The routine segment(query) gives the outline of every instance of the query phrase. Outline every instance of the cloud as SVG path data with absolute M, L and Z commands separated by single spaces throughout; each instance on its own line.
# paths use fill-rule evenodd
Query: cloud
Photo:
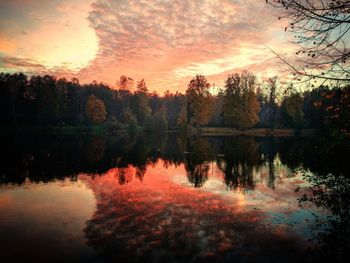
M 127 1 L 99 0 L 92 4 L 92 8 L 88 18 L 99 39 L 100 48 L 96 58 L 89 66 L 81 71 L 81 75 L 91 75 L 94 71 L 101 78 L 113 83 L 119 75 L 124 74 L 130 75 L 136 78 L 145 78 L 154 89 L 162 90 L 169 89 L 184 90 L 189 79 L 196 74 L 214 75 L 266 60 L 271 58 L 272 54 L 264 48 L 263 44 L 270 41 L 272 34 L 280 28 L 271 28 L 271 25 L 276 25 L 277 19 L 271 15 L 271 10 L 260 1 L 185 1 L 181 0 L 163 1 L 155 1 L 135 0 Z
M 89 6 L 88 1 L 79 0 L 74 2 L 66 0 L 62 1 L 32 1 L 24 2 L 19 0 L 15 0 L 8 3 L 4 2 L 0 2 L 0 9 L 7 10 L 8 14 L 0 16 L 0 24 L 5 25 L 0 38 L 0 44 L 2 56 L 9 57 L 15 57 L 21 60 L 27 60 L 44 66 L 50 71 L 58 67 L 70 71 L 76 71 L 88 65 L 89 61 L 93 59 L 98 49 L 98 40 L 93 29 L 90 28 L 86 17 L 89 10 Z M 14 43 L 11 47 L 8 43 Z
M 63 74 L 74 74 L 84 82 L 96 79 L 113 85 L 122 74 L 138 79 L 145 78 L 151 90 L 165 91 L 166 89 L 184 91 L 189 80 L 196 74 L 204 74 L 213 79 L 229 72 L 264 64 L 274 67 L 269 61 L 273 55 L 263 46 L 267 43 L 271 46 L 289 48 L 282 35 L 278 33 L 281 29 L 277 18 L 273 15 L 274 9 L 269 8 L 264 1 L 256 0 L 122 0 L 96 0 L 91 2 L 79 1 L 61 1 L 55 5 L 54 12 L 47 12 L 57 23 L 48 23 L 43 13 L 41 23 L 35 26 L 35 30 L 24 29 L 27 35 L 16 36 L 16 40 L 26 41 L 28 48 L 21 52 L 5 54 L 8 56 L 35 60 L 50 70 L 57 66 Z M 265 72 L 270 68 L 260 66 Z M 54 14 L 62 14 L 58 19 Z M 39 56 L 45 50 L 45 56 Z

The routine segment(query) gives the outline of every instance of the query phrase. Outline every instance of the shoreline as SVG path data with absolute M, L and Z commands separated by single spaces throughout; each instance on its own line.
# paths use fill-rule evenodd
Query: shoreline
M 266 137 L 264 136 L 287 137 L 299 136 L 308 137 L 318 134 L 322 130 L 314 129 L 292 129 L 288 128 L 282 129 L 276 129 L 272 130 L 268 128 L 255 128 L 243 130 L 226 127 L 203 127 L 199 128 L 193 128 L 188 131 L 188 136 L 243 136 Z M 127 133 L 127 129 L 121 129 L 111 133 L 107 132 L 106 126 L 100 125 L 95 125 L 93 126 L 20 126 L 15 128 L 13 127 L 0 127 L 1 131 L 0 132 L 1 135 L 16 134 L 48 134 L 77 135 L 81 134 L 90 135 L 118 135 Z M 177 129 L 171 129 L 163 131 L 146 131 L 140 126 L 136 132 L 155 133 L 161 132 L 164 133 L 181 133 L 181 131 Z
M 240 135 L 245 136 L 266 137 L 264 136 L 287 137 L 301 136 L 303 137 L 314 136 L 321 131 L 317 129 L 292 129 L 288 128 L 282 129 L 276 129 L 272 130 L 268 128 L 256 128 L 241 130 L 235 128 L 221 127 L 204 127 L 202 128 L 195 128 L 196 135 L 205 136 L 238 136 Z

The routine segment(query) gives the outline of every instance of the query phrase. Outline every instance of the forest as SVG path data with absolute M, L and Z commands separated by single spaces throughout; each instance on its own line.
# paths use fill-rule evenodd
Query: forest
M 69 80 L 48 75 L 41 76 L 37 75 L 27 76 L 22 73 L 0 73 L 0 124 L 6 129 L 29 127 L 97 127 L 110 134 L 123 130 L 133 131 L 140 130 L 150 131 L 183 130 L 204 126 L 215 127 L 230 127 L 242 130 L 252 128 L 270 128 L 314 129 L 331 130 L 349 136 L 350 126 L 350 86 L 341 86 L 331 87 L 323 85 L 312 89 L 305 87 L 304 91 L 298 91 L 293 85 L 283 83 L 276 77 L 261 81 L 252 73 L 245 71 L 227 76 L 224 87 L 213 92 L 212 86 L 205 76 L 197 75 L 189 82 L 185 94 L 177 92 L 166 91 L 162 96 L 155 91 L 151 92 L 145 80 L 138 81 L 135 86 L 133 78 L 122 75 L 114 88 L 106 84 L 94 81 L 88 84 L 82 84 L 75 78 Z

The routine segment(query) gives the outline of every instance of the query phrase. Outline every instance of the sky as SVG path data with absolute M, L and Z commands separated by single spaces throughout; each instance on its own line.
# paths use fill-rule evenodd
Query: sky
M 228 74 L 249 70 L 262 79 L 276 75 L 285 76 L 287 70 L 267 47 L 277 51 L 281 54 L 289 54 L 293 46 L 290 38 L 284 31 L 285 21 L 278 20 L 277 10 L 267 5 L 265 0 L 0 0 L 0 72 L 23 72 L 27 74 L 49 74 L 69 79 L 75 77 L 83 84 L 94 80 L 114 86 L 122 74 L 137 80 L 145 79 L 150 91 L 154 90 L 161 94 L 167 90 L 184 92 L 190 80 L 197 74 L 205 75 L 209 81 L 220 88 Z

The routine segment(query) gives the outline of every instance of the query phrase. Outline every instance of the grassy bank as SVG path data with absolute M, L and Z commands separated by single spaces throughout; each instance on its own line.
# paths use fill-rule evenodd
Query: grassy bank
M 25 126 L 10 127 L 6 126 L 6 127 L 2 126 L 0 134 L 57 134 L 91 134 L 102 135 L 108 133 L 106 125 L 101 125 L 67 126 L 68 125 L 60 126 L 43 126 L 27 125 Z M 120 133 L 125 132 L 124 130 L 115 131 Z
M 62 134 L 64 135 L 75 134 L 110 135 L 127 133 L 127 127 L 116 130 L 109 130 L 107 126 L 103 124 L 98 125 L 66 126 L 68 125 L 60 126 L 30 126 L 32 125 L 14 127 L 4 126 L 0 126 L 0 134 Z M 299 130 L 291 129 L 274 129 L 274 130 L 263 128 L 249 129 L 243 130 L 225 127 L 202 127 L 200 128 L 192 128 L 190 132 L 191 135 L 208 136 L 236 136 L 240 135 L 247 136 L 253 136 L 257 137 L 272 136 L 289 137 L 297 135 L 302 136 L 312 136 L 318 133 L 320 131 L 313 129 L 303 129 Z M 137 133 L 145 130 L 142 126 L 137 126 L 136 131 Z M 162 132 L 179 132 L 179 130 L 173 129 Z
M 318 130 L 312 129 L 302 129 L 298 130 L 292 129 L 275 129 L 273 130 L 264 128 L 260 128 L 241 130 L 233 128 L 223 127 L 203 127 L 199 128 L 195 128 L 194 133 L 199 135 L 206 136 L 234 136 L 238 135 L 253 136 L 279 136 L 283 137 L 299 135 L 300 136 L 312 136 L 317 134 Z

